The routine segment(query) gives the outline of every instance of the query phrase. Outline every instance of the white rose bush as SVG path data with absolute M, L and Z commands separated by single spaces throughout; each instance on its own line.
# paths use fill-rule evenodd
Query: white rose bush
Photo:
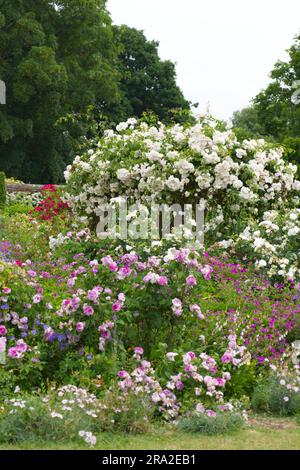
M 238 141 L 233 131 L 209 115 L 204 115 L 195 125 L 188 127 L 177 125 L 167 127 L 162 124 L 151 126 L 132 119 L 118 125 L 116 131 L 108 130 L 98 142 L 91 142 L 91 148 L 81 156 L 77 156 L 65 173 L 67 184 L 67 200 L 69 205 L 93 227 L 97 219 L 98 209 L 102 204 L 113 203 L 120 197 L 127 197 L 132 204 L 138 201 L 147 206 L 154 202 L 158 204 L 195 204 L 200 200 L 205 202 L 205 248 L 217 243 L 224 248 L 247 245 L 246 250 L 250 258 L 257 256 L 258 266 L 267 268 L 268 274 L 287 277 L 299 276 L 299 268 L 293 244 L 297 238 L 297 222 L 285 232 L 285 245 L 289 247 L 284 255 L 273 254 L 277 249 L 269 240 L 264 247 L 264 258 L 270 256 L 266 266 L 260 261 L 256 238 L 259 234 L 246 236 L 256 224 L 263 230 L 272 230 L 264 223 L 268 213 L 285 214 L 287 209 L 298 208 L 300 183 L 296 177 L 297 167 L 285 161 L 283 148 L 266 143 L 263 139 Z M 285 264 L 282 259 L 289 259 Z

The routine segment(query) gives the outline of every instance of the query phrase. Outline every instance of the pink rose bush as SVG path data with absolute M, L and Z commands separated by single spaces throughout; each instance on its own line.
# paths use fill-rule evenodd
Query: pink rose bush
M 120 366 L 117 356 L 121 356 L 124 366 L 134 344 L 140 344 L 134 350 L 135 359 L 150 361 L 162 389 L 176 394 L 176 404 L 182 394 L 180 409 L 185 410 L 187 402 L 193 407 L 213 408 L 210 400 L 225 399 L 232 391 L 235 374 L 272 363 L 282 356 L 299 330 L 299 290 L 297 284 L 291 282 L 287 287 L 281 284 L 274 285 L 247 266 L 184 248 L 171 248 L 163 254 L 140 255 L 136 251 L 107 253 L 100 251 L 98 257 L 90 259 L 84 252 L 73 252 L 81 237 L 74 234 L 74 239 L 59 247 L 64 250 L 64 257 L 59 257 L 54 250 L 53 259 L 37 265 L 32 260 L 2 262 L 0 303 L 1 309 L 0 328 L 1 348 L 7 350 L 5 369 L 16 368 L 20 371 L 20 380 L 30 387 L 50 378 L 59 382 L 65 379 L 65 374 L 73 374 L 76 367 L 89 376 L 92 383 L 103 370 L 107 386 L 115 378 Z M 189 397 L 199 397 L 196 403 Z M 201 401 L 204 390 L 206 398 Z M 183 350 L 192 351 L 190 355 Z M 89 231 L 82 231 L 87 236 Z

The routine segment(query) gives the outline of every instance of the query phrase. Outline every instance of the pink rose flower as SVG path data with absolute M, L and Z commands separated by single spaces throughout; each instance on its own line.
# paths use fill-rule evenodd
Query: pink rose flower
M 76 326 L 76 331 L 80 333 L 81 332 L 85 329 L 85 323 L 83 322 L 78 322 Z
M 195 277 L 193 275 L 189 275 L 186 279 L 186 285 L 190 287 L 197 285 L 197 281 Z
M 90 306 L 85 304 L 83 307 L 83 311 L 84 315 L 88 316 L 92 316 L 94 314 L 94 310 L 93 307 Z
M 4 325 L 0 325 L 0 335 L 3 336 L 7 334 L 7 330 L 5 326 Z

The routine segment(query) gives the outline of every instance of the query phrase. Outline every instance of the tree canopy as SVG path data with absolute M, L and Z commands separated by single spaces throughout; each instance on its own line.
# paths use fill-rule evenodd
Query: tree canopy
M 158 51 L 158 42 L 147 40 L 143 32 L 127 26 L 123 25 L 115 28 L 121 48 L 119 59 L 118 67 L 120 74 L 120 97 L 119 101 L 114 108 L 111 116 L 115 121 L 119 121 L 129 116 L 139 117 L 145 112 L 152 111 L 161 121 L 171 121 L 172 113 L 180 109 L 189 109 L 190 104 L 184 97 L 176 82 L 176 73 L 174 64 L 170 61 L 164 61 L 160 59 Z
M 160 119 L 167 120 L 171 109 L 178 108 L 189 109 L 189 105 L 176 84 L 175 66 L 172 62 L 160 60 L 155 42 L 147 41 L 142 32 L 126 27 L 114 27 L 106 7 L 106 0 L 60 0 L 53 2 L 45 0 L 0 0 L 0 79 L 6 83 L 7 93 L 6 105 L 0 105 L 0 166 L 8 175 L 32 182 L 56 182 L 61 180 L 65 166 L 74 158 L 74 142 L 78 142 L 87 135 L 88 129 L 86 117 L 87 110 L 92 108 L 116 122 L 132 115 L 138 117 L 145 111 L 153 111 Z
M 300 34 L 295 39 L 294 43 L 288 51 L 289 58 L 286 62 L 278 60 L 270 74 L 271 83 L 254 98 L 252 106 L 235 113 L 233 117 L 233 122 L 236 127 L 242 129 L 250 136 L 254 137 L 263 136 L 275 141 L 283 143 L 290 151 L 290 159 L 300 165 L 300 103 L 295 102 L 293 96 L 300 87 L 296 82 L 300 80 Z

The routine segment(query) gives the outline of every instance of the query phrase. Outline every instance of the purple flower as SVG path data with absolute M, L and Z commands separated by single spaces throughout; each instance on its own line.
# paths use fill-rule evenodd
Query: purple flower
M 227 352 L 221 357 L 221 360 L 224 364 L 231 363 L 233 359 L 233 357 L 231 353 Z
M 92 316 L 94 313 L 94 309 L 90 306 L 86 304 L 83 307 L 83 311 L 84 315 L 88 316 Z
M 112 310 L 118 312 L 116 311 L 120 311 L 122 307 L 122 305 L 120 301 L 115 302 L 112 306 Z
M 7 330 L 5 326 L 4 325 L 0 325 L 0 335 L 3 336 L 7 334 Z
M 193 275 L 189 275 L 186 279 L 186 285 L 190 287 L 197 285 L 197 281 L 195 277 Z
M 76 331 L 80 333 L 81 332 L 85 329 L 85 323 L 83 322 L 78 322 L 76 325 Z
M 158 279 L 158 284 L 162 286 L 164 286 L 168 285 L 168 278 L 165 276 L 160 276 Z

